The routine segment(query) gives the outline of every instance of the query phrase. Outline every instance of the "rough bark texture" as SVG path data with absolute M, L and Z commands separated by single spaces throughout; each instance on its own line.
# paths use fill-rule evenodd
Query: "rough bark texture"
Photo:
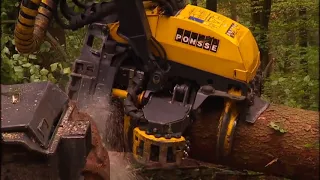
M 294 179 L 319 179 L 319 112 L 310 111 L 272 104 L 259 118 L 254 125 L 249 124 L 245 122 L 238 122 L 234 139 L 233 149 L 230 158 L 220 163 L 228 166 L 241 169 L 246 169 L 279 176 L 283 176 Z M 204 114 L 199 120 L 195 121 L 191 131 L 191 157 L 208 162 L 216 163 L 215 152 L 216 132 L 219 115 L 219 111 L 208 113 L 208 110 L 204 109 Z M 287 132 L 283 133 L 276 129 L 280 129 Z M 217 108 L 210 105 L 210 109 Z
M 110 163 L 108 154 L 107 150 L 103 146 L 102 140 L 99 134 L 97 127 L 95 123 L 89 115 L 79 112 L 76 108 L 73 113 L 71 118 L 76 121 L 79 120 L 88 120 L 91 122 L 92 140 L 92 149 L 89 154 L 87 158 L 86 166 L 83 170 L 83 174 L 85 178 L 85 180 L 110 180 Z

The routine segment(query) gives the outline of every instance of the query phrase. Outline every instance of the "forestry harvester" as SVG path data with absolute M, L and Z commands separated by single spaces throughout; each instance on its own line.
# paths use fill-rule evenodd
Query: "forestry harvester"
M 109 101 L 114 98 L 121 100 L 124 112 L 122 132 L 136 161 L 144 165 L 155 164 L 166 167 L 179 165 L 192 146 L 188 141 L 188 128 L 192 126 L 194 121 L 201 121 L 197 115 L 202 112 L 206 101 L 211 101 L 215 104 L 220 102 L 224 109 L 220 116 L 219 125 L 217 131 L 217 141 L 211 145 L 216 147 L 215 156 L 221 162 L 231 153 L 233 137 L 237 122 L 241 120 L 254 123 L 261 113 L 267 108 L 269 104 L 260 99 L 260 89 L 256 83 L 259 79 L 260 53 L 256 42 L 250 30 L 242 25 L 222 15 L 204 8 L 191 5 L 182 0 L 113 0 L 108 2 L 92 3 L 82 3 L 77 0 L 72 0 L 76 7 L 83 9 L 82 13 L 74 11 L 65 0 L 22 0 L 18 19 L 14 33 L 16 49 L 21 53 L 31 53 L 36 52 L 43 41 L 52 19 L 64 29 L 75 30 L 87 26 L 87 30 L 80 56 L 75 60 L 66 94 L 81 109 L 86 108 L 88 100 L 96 100 L 102 97 Z M 56 97 L 51 99 L 52 106 L 46 105 L 50 109 L 62 109 L 53 111 L 45 122 L 40 112 L 37 122 L 25 124 L 30 127 L 28 131 L 33 141 L 41 145 L 34 149 L 40 152 L 50 152 L 44 148 L 51 147 L 57 132 L 54 128 L 59 128 L 58 124 L 63 122 L 65 117 L 69 107 L 64 105 L 67 100 L 60 92 L 56 92 Z M 3 132 L 21 131 L 19 119 L 7 119 L 12 122 L 2 128 Z M 84 154 L 86 131 L 79 138 L 78 154 Z M 66 138 L 63 152 L 67 153 L 76 152 L 66 148 L 69 141 L 77 145 L 71 138 Z M 23 141 L 8 139 L 4 135 L 3 143 L 18 144 Z M 45 91 L 57 91 L 50 85 L 46 85 Z M 43 134 L 41 128 L 53 128 Z M 24 141 L 24 146 L 29 147 L 31 143 Z M 98 47 L 94 44 L 97 40 L 101 42 Z M 112 119 L 103 119 L 99 121 L 112 121 Z M 43 99 L 43 103 L 49 103 Z

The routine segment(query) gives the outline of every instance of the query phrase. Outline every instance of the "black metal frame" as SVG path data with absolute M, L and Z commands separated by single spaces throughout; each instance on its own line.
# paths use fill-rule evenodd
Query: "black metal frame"
M 144 65 L 144 71 L 147 72 L 152 71 L 154 65 L 150 58 L 152 54 L 149 44 L 151 39 L 152 35 L 147 17 L 145 11 L 142 0 L 115 0 L 117 10 L 118 14 L 119 22 L 118 34 L 127 39 L 130 45 L 133 49 L 136 55 L 140 57 L 143 61 Z

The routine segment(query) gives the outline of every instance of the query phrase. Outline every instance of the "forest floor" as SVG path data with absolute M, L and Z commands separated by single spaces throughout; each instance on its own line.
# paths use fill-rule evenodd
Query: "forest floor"
M 109 151 L 110 162 L 111 166 L 111 180 L 213 180 L 211 179 L 220 180 L 281 180 L 286 178 L 271 176 L 260 173 L 244 170 L 241 171 L 229 168 L 224 166 L 188 159 L 185 160 L 180 167 L 167 169 L 160 168 L 154 167 L 144 168 L 138 165 L 133 162 L 130 153 L 122 153 Z

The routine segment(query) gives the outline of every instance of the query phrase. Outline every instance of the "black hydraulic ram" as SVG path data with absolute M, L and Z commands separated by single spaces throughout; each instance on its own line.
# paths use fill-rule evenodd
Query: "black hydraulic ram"
M 149 44 L 152 36 L 148 20 L 147 18 L 142 0 L 115 0 L 117 12 L 118 12 L 119 24 L 118 34 L 122 36 L 123 38 L 127 39 L 130 45 L 133 49 L 137 56 L 139 56 L 143 61 L 145 70 L 143 71 L 148 72 L 153 70 L 154 65 L 151 59 L 151 50 Z

